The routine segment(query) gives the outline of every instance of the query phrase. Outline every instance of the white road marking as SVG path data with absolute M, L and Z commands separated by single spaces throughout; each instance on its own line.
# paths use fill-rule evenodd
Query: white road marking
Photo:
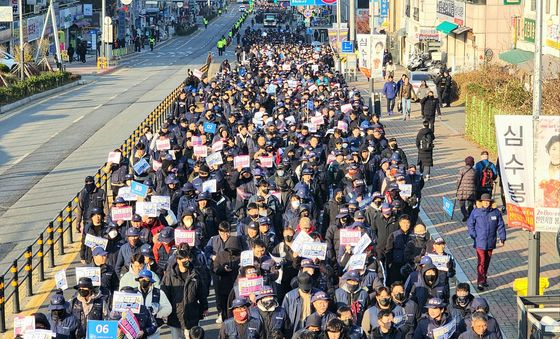
M 84 118 L 84 115 L 83 115 L 79 117 L 74 120 L 73 123 L 75 123 L 79 121 Z
M 24 159 L 31 153 L 29 152 L 26 153 L 17 159 L 12 165 L 12 166 L 16 165 Z

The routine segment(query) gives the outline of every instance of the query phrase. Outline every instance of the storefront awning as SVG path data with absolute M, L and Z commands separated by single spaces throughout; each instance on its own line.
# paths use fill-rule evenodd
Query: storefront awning
M 448 35 L 454 30 L 458 27 L 458 25 L 447 21 L 442 21 L 436 28 L 436 30 Z
M 499 55 L 499 59 L 508 63 L 516 65 L 526 62 L 534 58 L 534 54 L 533 52 L 517 49 L 511 49 L 511 50 L 504 52 L 500 53 Z
M 453 30 L 452 33 L 459 35 L 472 30 L 472 28 L 464 26 L 462 26 Z

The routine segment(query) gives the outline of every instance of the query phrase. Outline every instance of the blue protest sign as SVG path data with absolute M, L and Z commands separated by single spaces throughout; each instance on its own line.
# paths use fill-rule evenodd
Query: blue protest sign
M 118 321 L 105 321 L 87 320 L 87 339 L 110 339 L 117 338 L 118 330 Z
M 148 190 L 148 186 L 137 182 L 136 181 L 132 181 L 132 183 L 130 187 L 130 193 L 137 196 L 144 198 L 147 196 Z
M 388 17 L 389 15 L 389 0 L 381 0 L 380 11 L 380 16 L 383 17 Z
M 136 163 L 133 167 L 136 174 L 139 175 L 140 175 L 146 172 L 150 167 L 149 163 L 144 159 L 146 158 L 142 158 L 141 160 Z
M 204 132 L 207 133 L 215 134 L 216 132 L 216 127 L 217 127 L 215 123 L 208 122 L 204 122 L 203 127 Z
M 277 86 L 273 84 L 270 84 L 267 88 L 267 94 L 273 95 L 277 93 L 276 92 Z
M 314 102 L 312 100 L 308 100 L 307 103 L 307 109 L 309 110 L 313 110 L 314 108 Z
M 353 43 L 352 41 L 348 41 L 344 40 L 346 41 L 342 41 L 342 53 L 353 53 Z
M 454 201 L 444 196 L 443 199 L 443 209 L 450 218 L 454 217 L 453 216 L 455 204 Z

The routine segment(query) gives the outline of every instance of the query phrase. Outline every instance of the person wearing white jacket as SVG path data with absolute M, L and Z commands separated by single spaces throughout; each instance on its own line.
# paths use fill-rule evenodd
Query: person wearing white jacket
M 164 324 L 164 320 L 172 313 L 172 307 L 165 293 L 153 285 L 156 281 L 153 276 L 152 271 L 145 269 L 141 270 L 136 279 L 138 282 L 138 291 L 142 294 L 144 305 L 148 308 L 158 324 L 158 330 L 147 338 L 150 339 L 160 339 L 160 334 L 159 327 Z

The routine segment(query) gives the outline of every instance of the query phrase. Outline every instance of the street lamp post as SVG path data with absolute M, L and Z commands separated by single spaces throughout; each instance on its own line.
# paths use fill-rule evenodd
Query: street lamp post
M 24 70 L 25 62 L 24 57 L 25 59 L 24 51 L 24 47 L 23 26 L 23 5 L 22 0 L 18 0 L 18 4 L 19 24 L 19 33 L 20 55 L 20 80 L 24 80 Z

